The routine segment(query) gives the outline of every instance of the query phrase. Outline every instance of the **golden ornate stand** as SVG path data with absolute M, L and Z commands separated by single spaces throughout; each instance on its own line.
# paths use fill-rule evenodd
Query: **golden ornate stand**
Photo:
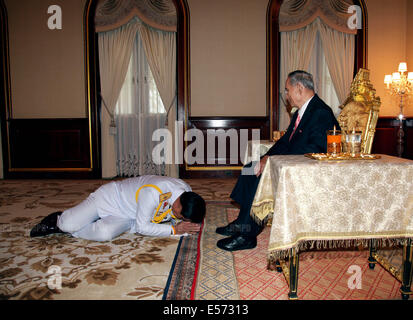
M 412 240 L 408 238 L 403 246 L 403 258 L 402 267 L 401 271 L 389 263 L 387 259 L 377 253 L 377 247 L 374 239 L 370 241 L 370 256 L 368 260 L 370 269 L 374 269 L 377 262 L 387 271 L 401 283 L 400 291 L 403 300 L 407 300 L 411 294 L 413 294 L 411 289 L 413 268 L 412 270 Z

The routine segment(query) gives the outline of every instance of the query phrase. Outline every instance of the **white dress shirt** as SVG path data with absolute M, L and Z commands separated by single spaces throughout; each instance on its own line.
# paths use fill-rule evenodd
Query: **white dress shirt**
M 306 109 L 307 109 L 307 107 L 311 100 L 314 96 L 314 95 L 304 103 L 302 107 L 298 109 L 298 114 L 300 117 L 300 119 L 302 119 Z

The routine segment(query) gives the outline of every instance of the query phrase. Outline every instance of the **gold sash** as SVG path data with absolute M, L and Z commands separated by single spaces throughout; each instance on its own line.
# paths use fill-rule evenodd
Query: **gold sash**
M 159 199 L 159 203 L 156 209 L 155 214 L 150 222 L 155 223 L 161 223 L 168 214 L 170 214 L 172 218 L 176 220 L 177 219 L 172 213 L 172 208 L 170 208 L 164 212 L 160 212 L 163 203 L 167 200 L 172 196 L 172 192 L 163 193 L 161 189 L 155 185 L 151 184 L 147 184 L 140 187 L 137 191 L 135 195 L 136 202 L 138 202 L 138 200 L 139 194 L 142 189 L 146 187 L 151 187 L 157 190 L 160 194 Z

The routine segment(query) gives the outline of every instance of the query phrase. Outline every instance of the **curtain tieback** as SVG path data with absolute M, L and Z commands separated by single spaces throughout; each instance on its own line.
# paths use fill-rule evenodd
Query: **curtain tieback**
M 110 111 L 106 104 L 106 103 L 101 93 L 100 94 L 103 104 L 109 115 L 111 120 L 110 123 L 109 130 L 109 134 L 114 135 L 116 135 L 116 123 L 114 118 L 114 114 L 111 112 Z

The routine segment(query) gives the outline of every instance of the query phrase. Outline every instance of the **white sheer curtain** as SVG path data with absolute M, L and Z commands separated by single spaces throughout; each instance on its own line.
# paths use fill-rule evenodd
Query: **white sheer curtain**
M 135 20 L 122 27 L 113 31 L 103 32 L 98 34 L 99 58 L 102 102 L 101 120 L 101 142 L 102 164 L 102 177 L 106 178 L 110 178 L 117 175 L 116 164 L 115 142 L 114 137 L 110 132 L 111 122 L 118 97 L 123 84 L 128 67 L 135 37 L 138 27 L 138 23 Z
M 139 30 L 142 40 L 148 62 L 161 97 L 168 114 L 168 128 L 173 138 L 175 135 L 176 106 L 176 32 L 169 32 L 159 31 L 142 24 Z M 175 163 L 173 150 L 175 150 L 174 139 L 172 139 L 171 152 L 166 154 L 166 176 L 178 177 L 178 167 Z
M 341 110 L 339 107 L 340 103 L 338 98 L 336 92 L 334 85 L 332 81 L 328 66 L 327 65 L 321 40 L 321 37 L 318 31 L 315 40 L 314 48 L 312 53 L 309 65 L 308 70 L 314 77 L 315 91 L 324 101 L 327 104 L 331 107 L 336 117 L 337 117 Z
M 317 25 L 313 23 L 303 28 L 289 32 L 281 32 L 281 49 L 280 60 L 281 64 L 280 69 L 280 97 L 284 97 L 285 82 L 289 73 L 295 70 L 307 70 L 310 62 L 311 54 L 308 54 L 313 51 L 314 41 L 317 31 Z M 280 114 L 279 121 L 279 130 L 286 130 L 290 121 L 290 117 L 285 106 L 283 98 L 280 98 L 280 106 L 279 110 Z
M 319 26 L 318 28 L 321 38 L 328 68 L 340 103 L 343 103 L 349 92 L 351 83 L 353 79 L 354 67 L 355 39 L 355 35 L 345 33 L 332 29 L 320 20 L 317 18 Z
M 116 154 L 117 158 L 117 171 L 120 176 L 133 176 L 149 174 L 161 175 L 165 175 L 165 164 L 157 165 L 152 160 L 152 150 L 159 142 L 152 142 L 152 135 L 155 130 L 165 126 L 166 112 L 160 96 L 148 63 L 139 31 L 136 35 L 129 67 L 119 98 L 116 105 L 115 116 L 117 128 L 116 142 L 117 150 Z

